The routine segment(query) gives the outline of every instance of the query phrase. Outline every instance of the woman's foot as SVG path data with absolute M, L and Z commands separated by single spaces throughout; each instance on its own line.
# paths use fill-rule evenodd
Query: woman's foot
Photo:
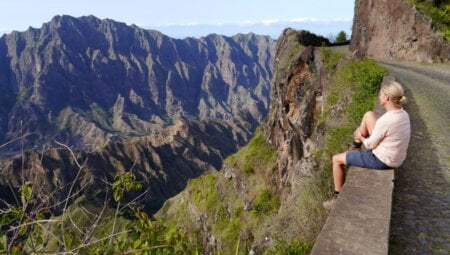
M 326 201 L 323 203 L 323 207 L 328 210 L 330 210 L 334 207 L 334 203 L 335 204 L 340 192 L 336 191 L 335 191 L 331 199 Z
M 335 202 L 336 204 L 337 197 L 334 197 L 334 195 L 331 199 L 324 202 L 323 201 L 323 206 L 326 210 L 331 211 L 331 210 L 334 206 Z

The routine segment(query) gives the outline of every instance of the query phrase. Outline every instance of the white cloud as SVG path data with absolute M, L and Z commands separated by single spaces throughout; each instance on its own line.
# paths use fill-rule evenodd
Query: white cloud
M 302 23 L 307 22 L 311 23 L 320 21 L 319 19 L 306 17 L 301 17 L 303 18 L 296 18 L 289 20 L 292 22 L 298 22 Z
M 261 24 L 268 25 L 272 25 L 282 22 L 278 19 L 272 19 L 268 20 L 264 20 L 260 22 Z
M 352 22 L 353 19 L 351 18 L 343 18 L 327 19 L 323 19 L 311 18 L 305 17 L 307 18 L 295 18 L 290 20 L 290 22 L 309 23 L 338 23 L 336 22 L 343 23 Z
M 306 17 L 302 17 L 300 18 L 296 18 L 289 20 L 271 19 L 255 21 L 253 20 L 245 20 L 234 22 L 207 23 L 194 22 L 182 23 L 174 24 L 176 23 L 154 25 L 153 27 L 162 27 L 160 28 L 169 27 L 185 27 L 208 26 L 238 26 L 245 27 L 261 25 L 268 26 L 284 25 L 288 24 L 297 23 L 346 23 L 353 22 L 351 18 L 322 19 Z M 144 27 L 148 27 L 147 25 L 141 24 Z
M 250 20 L 244 20 L 242 21 L 241 21 L 233 23 L 223 23 L 223 25 L 231 25 L 244 26 L 244 27 L 248 26 L 252 26 L 258 23 L 255 22 Z
M 153 26 L 155 27 L 190 27 L 206 25 L 198 22 L 189 22 L 187 23 L 180 23 L 174 24 L 176 23 L 161 24 L 157 24 Z M 142 27 L 149 27 L 146 25 L 142 24 Z

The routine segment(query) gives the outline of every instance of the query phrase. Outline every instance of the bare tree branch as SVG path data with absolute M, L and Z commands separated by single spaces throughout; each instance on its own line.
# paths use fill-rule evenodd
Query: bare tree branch
M 75 178 L 72 183 L 71 187 L 70 187 L 68 195 L 66 199 L 65 198 L 65 202 L 62 215 L 61 231 L 62 235 L 63 243 L 64 248 L 66 248 L 66 242 L 64 234 L 64 218 L 68 204 L 69 200 L 69 198 L 71 195 L 73 189 L 81 173 L 84 166 L 87 161 L 87 159 L 84 161 L 82 165 L 79 163 L 74 153 L 68 146 L 57 141 L 55 141 L 57 144 L 67 149 L 71 154 L 75 162 L 78 167 L 79 168 Z
M 12 227 L 6 232 L 14 231 L 26 226 L 30 226 L 35 224 L 44 223 L 56 222 L 60 222 L 62 220 L 47 219 L 45 220 L 37 220 L 33 221 L 18 225 L 19 226 Z
M 12 140 L 1 145 L 0 144 L 0 149 L 10 144 L 22 139 L 27 137 L 35 133 L 33 132 L 29 133 L 28 133 L 20 136 Z
M 70 253 L 79 254 L 74 251 L 76 251 L 86 247 L 88 247 L 100 242 L 116 236 L 126 233 L 130 232 L 130 230 L 125 230 L 127 231 L 123 231 L 113 234 L 114 235 L 109 235 L 100 239 L 98 239 L 94 241 L 87 243 L 81 245 L 71 250 L 58 253 L 55 253 L 55 255 L 60 254 L 65 254 Z

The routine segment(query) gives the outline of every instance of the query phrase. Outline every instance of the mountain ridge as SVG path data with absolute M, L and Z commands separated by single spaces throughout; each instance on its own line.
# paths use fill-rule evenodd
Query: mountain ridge
M 36 191 L 41 197 L 54 191 L 56 201 L 63 199 L 71 182 L 79 182 L 75 189 L 90 194 L 106 192 L 115 175 L 132 170 L 148 191 L 144 197 L 146 211 L 152 212 L 158 209 L 167 198 L 181 191 L 189 180 L 207 172 L 221 170 L 223 159 L 245 144 L 268 111 L 272 57 L 275 43 L 271 38 L 252 34 L 229 37 L 214 34 L 201 38 L 172 39 L 157 31 L 144 29 L 107 19 L 102 21 L 93 16 L 74 18 L 70 16 L 57 16 L 39 29 L 30 28 L 25 32 L 16 32 L 0 37 L 0 160 L 1 169 L 0 188 L 7 191 L 1 197 L 13 203 L 11 187 L 17 192 L 24 179 L 40 186 Z M 86 163 L 81 170 L 75 159 Z
M 199 39 L 173 39 L 153 30 L 147 30 L 106 19 L 101 20 L 91 16 L 76 18 L 68 16 L 57 16 L 39 29 L 31 28 L 24 33 L 14 32 L 0 38 L 0 51 L 5 58 L 0 59 L 0 68 L 4 75 L 0 75 L 2 98 L 1 112 L 9 114 L 0 119 L 0 144 L 16 138 L 20 130 L 24 133 L 31 133 L 29 126 L 43 126 L 37 129 L 43 131 L 28 144 L 41 143 L 50 139 L 78 135 L 83 132 L 73 132 L 80 128 L 66 121 L 68 114 L 86 122 L 84 126 L 101 138 L 85 141 L 66 141 L 71 145 L 78 146 L 89 143 L 101 146 L 116 133 L 126 136 L 133 135 L 146 135 L 150 131 L 155 132 L 181 118 L 193 119 L 214 118 L 228 120 L 244 111 L 248 111 L 254 120 L 261 121 L 267 110 L 271 75 L 270 64 L 273 47 L 273 39 L 252 34 L 229 37 L 212 35 Z M 17 124 L 24 111 L 31 115 L 31 120 L 23 121 L 23 129 Z M 33 116 L 40 120 L 33 122 Z

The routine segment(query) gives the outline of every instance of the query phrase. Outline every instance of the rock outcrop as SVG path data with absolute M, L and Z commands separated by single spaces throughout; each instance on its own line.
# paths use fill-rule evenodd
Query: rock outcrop
M 271 99 L 271 108 L 267 120 L 262 127 L 268 144 L 275 150 L 279 151 L 277 161 L 280 181 L 279 186 L 282 188 L 298 181 L 300 175 L 309 175 L 313 162 L 311 155 L 317 147 L 318 140 L 316 124 L 321 115 L 323 107 L 323 93 L 329 81 L 328 74 L 325 68 L 322 68 L 319 51 L 311 46 L 300 48 L 291 60 L 287 52 L 292 50 L 300 42 L 297 35 L 303 32 L 288 29 L 284 31 L 277 44 L 276 65 L 280 63 L 289 63 L 287 71 L 283 72 L 283 68 L 274 67 L 277 71 L 274 78 Z
M 410 1 L 404 0 L 359 0 L 355 2 L 355 10 L 350 49 L 359 57 L 367 57 L 382 60 L 402 60 L 420 62 L 448 62 L 450 58 L 450 45 L 447 39 L 442 35 L 436 32 L 433 26 L 431 19 L 424 14 L 418 11 Z

